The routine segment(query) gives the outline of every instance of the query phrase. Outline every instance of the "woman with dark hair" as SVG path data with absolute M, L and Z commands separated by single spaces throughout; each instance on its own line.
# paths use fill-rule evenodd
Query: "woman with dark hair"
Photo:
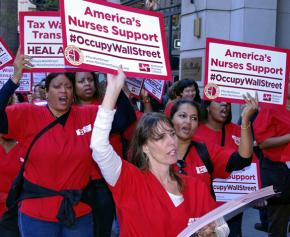
M 180 161 L 176 164 L 185 163 L 180 167 L 179 172 L 183 172 L 189 175 L 196 176 L 196 175 L 201 178 L 207 183 L 210 188 L 211 185 L 211 176 L 205 168 L 202 172 L 198 172 L 197 167 L 206 167 L 202 159 L 198 156 L 196 147 L 192 144 L 192 140 L 198 128 L 200 119 L 200 114 L 199 105 L 193 101 L 185 100 L 179 100 L 173 107 L 171 111 L 171 119 L 174 125 L 174 126 L 178 140 L 178 157 Z M 213 166 L 213 177 L 225 178 L 234 170 L 243 168 L 251 163 L 252 149 L 252 141 L 246 138 L 251 138 L 251 134 L 249 134 L 245 131 L 246 142 L 242 143 L 241 145 L 243 149 L 240 149 L 240 152 L 235 152 L 230 149 L 223 149 L 216 145 L 210 143 L 206 144 Z
M 94 236 L 109 237 L 111 236 L 112 225 L 115 213 L 115 209 L 112 197 L 110 192 L 103 178 L 102 178 L 98 168 L 94 162 L 93 167 L 92 175 L 91 179 L 93 180 L 90 184 L 95 186 L 94 199 L 93 206 L 94 232 Z M 74 85 L 75 89 L 75 104 L 83 106 L 84 105 L 100 105 L 102 101 L 103 97 L 103 92 L 101 87 L 100 87 L 97 75 L 93 72 L 76 72 L 75 75 Z M 116 104 L 117 112 L 117 117 L 126 119 L 127 118 L 134 117 L 135 115 L 134 109 L 126 95 L 122 91 Z M 111 133 L 110 136 L 110 142 L 119 155 L 122 156 L 123 152 L 123 146 L 120 133 Z M 124 128 L 119 128 L 119 132 L 123 132 L 129 124 L 128 125 L 126 121 Z M 122 123 L 122 121 L 115 121 L 119 123 Z
M 198 103 L 202 102 L 201 101 L 201 99 L 198 85 L 196 81 L 188 79 L 183 79 L 179 81 L 178 82 L 175 89 L 175 95 L 177 99 L 168 103 L 167 103 L 164 113 L 166 116 L 170 117 L 170 113 L 173 106 L 175 102 L 179 99 L 186 99 L 194 101 Z
M 202 102 L 201 101 L 200 93 L 198 85 L 196 81 L 188 79 L 182 79 L 184 80 L 180 80 L 178 84 L 176 94 L 182 98 L 185 99 L 192 100 L 198 103 Z
M 76 72 L 75 75 L 75 84 L 74 82 L 75 90 L 75 103 L 79 105 L 92 104 L 100 104 L 102 100 L 103 94 L 103 92 L 100 87 L 97 74 L 93 72 Z
M 239 144 L 240 136 L 240 126 L 239 126 L 231 121 L 232 119 L 231 104 L 226 102 L 204 101 L 201 104 L 201 112 L 202 110 L 201 118 L 201 122 L 195 134 L 196 138 L 206 142 L 210 141 L 222 146 L 230 147 L 233 149 L 237 150 Z
M 184 160 L 186 164 L 183 170 L 190 175 L 197 175 L 205 179 L 209 186 L 211 186 L 210 175 L 206 169 L 205 172 L 197 173 L 195 167 L 203 164 L 202 160 L 196 158 L 196 151 L 190 156 L 191 150 L 196 150 L 192 145 L 192 140 L 196 138 L 196 132 L 198 129 L 200 118 L 200 114 L 199 105 L 193 101 L 185 100 L 180 100 L 173 106 L 171 113 L 171 118 L 175 128 L 178 140 L 178 150 L 179 160 Z M 250 96 L 246 101 L 247 104 L 244 110 L 243 117 L 241 142 L 238 151 L 231 149 L 225 149 L 212 143 L 212 142 L 206 144 L 214 168 L 213 177 L 227 178 L 233 170 L 239 170 L 250 164 L 253 151 L 253 145 L 249 122 L 250 115 L 255 112 L 257 104 L 256 100 Z M 196 140 L 200 142 L 200 139 Z
M 106 94 L 95 121 L 91 142 L 91 147 L 93 151 L 93 158 L 98 164 L 105 179 L 109 185 L 116 205 L 118 217 L 120 222 L 120 236 L 162 236 L 166 237 L 177 236 L 187 225 L 190 218 L 196 218 L 200 217 L 215 207 L 215 204 L 207 188 L 204 183 L 192 177 L 182 176 L 174 172 L 172 165 L 175 164 L 177 156 L 177 148 L 175 131 L 170 120 L 160 113 L 149 113 L 144 115 L 138 123 L 133 140 L 131 157 L 132 156 L 133 165 L 119 157 L 110 145 L 108 138 L 114 114 L 115 101 L 110 98 L 110 94 L 118 94 L 123 86 L 125 76 L 121 69 L 116 77 L 112 75 L 108 76 L 108 89 L 109 93 Z M 215 229 L 215 225 L 210 225 L 201 232 L 199 236 L 216 236 Z
M 203 121 L 198 128 L 194 136 L 195 138 L 200 140 L 206 143 L 213 143 L 219 145 L 223 147 L 229 148 L 237 151 L 239 148 L 241 136 L 241 127 L 238 125 L 232 122 L 231 104 L 226 102 L 204 101 L 203 100 L 201 109 L 203 112 Z M 242 221 L 243 213 L 237 215 L 229 220 L 228 221 L 230 231 L 230 237 L 242 237 Z
M 22 237 L 49 237 L 53 236 L 60 237 L 93 236 L 91 207 L 82 200 L 82 194 L 90 180 L 93 159 L 89 145 L 93 121 L 97 112 L 97 106 L 72 106 L 74 89 L 72 76 L 66 73 L 52 73 L 47 76 L 46 80 L 47 106 L 37 106 L 30 104 L 20 104 L 7 107 L 7 102 L 19 85 L 23 70 L 33 67 L 29 58 L 18 53 L 14 62 L 14 74 L 0 90 L 0 132 L 15 139 L 27 147 L 32 144 L 28 158 L 24 168 L 24 183 L 22 193 L 23 199 L 19 208 L 19 229 Z M 111 95 L 112 99 L 117 99 L 117 95 Z
M 249 120 L 252 115 L 257 109 L 257 101 L 253 98 L 249 96 L 246 100 L 246 105 L 243 112 L 241 139 L 238 149 L 232 149 L 231 147 L 223 148 L 215 144 L 214 138 L 206 135 L 208 133 L 205 133 L 206 139 L 196 139 L 196 133 L 199 129 L 201 135 L 204 130 L 199 128 L 200 114 L 199 109 L 199 105 L 194 102 L 186 100 L 179 100 L 173 107 L 171 113 L 171 118 L 175 128 L 178 139 L 178 157 L 177 168 L 179 172 L 183 172 L 189 175 L 198 177 L 206 182 L 212 193 L 214 195 L 212 184 L 212 180 L 215 178 L 227 178 L 233 170 L 240 170 L 251 164 L 252 159 L 253 147 L 252 137 L 249 122 Z M 205 152 L 201 153 L 198 151 L 200 144 L 196 141 L 201 141 L 205 142 L 207 153 L 208 151 L 208 156 L 204 156 Z M 228 104 L 224 104 L 225 108 L 224 107 L 221 113 L 224 114 L 228 114 L 230 110 L 226 110 Z M 209 168 L 209 163 L 211 164 L 211 168 Z

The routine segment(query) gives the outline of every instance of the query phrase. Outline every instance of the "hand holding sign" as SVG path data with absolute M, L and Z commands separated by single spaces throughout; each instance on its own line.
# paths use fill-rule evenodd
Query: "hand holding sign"
M 199 231 L 198 232 L 197 236 L 200 237 L 213 237 L 217 236 L 215 234 L 215 230 L 216 226 L 214 222 L 212 223 L 211 223 L 207 225 L 204 227 Z
M 248 92 L 247 95 L 243 95 L 243 97 L 246 103 L 244 108 L 242 112 L 242 122 L 249 122 L 251 118 L 258 109 L 258 97 L 257 93 L 255 93 L 255 97 L 256 98 L 252 97 Z
M 107 86 L 105 95 L 103 100 L 102 107 L 109 110 L 113 110 L 115 107 L 116 102 L 120 92 L 122 89 L 124 85 L 125 79 L 126 77 L 123 71 L 123 70 L 122 66 L 119 66 L 118 70 L 118 74 L 116 75 L 111 74 L 107 74 Z
M 14 66 L 14 70 L 13 77 L 11 78 L 14 83 L 17 84 L 18 84 L 23 75 L 23 69 L 29 69 L 33 67 L 33 66 L 30 61 L 31 59 L 31 57 L 20 54 L 20 49 L 18 49 L 17 54 L 14 61 L 13 66 Z

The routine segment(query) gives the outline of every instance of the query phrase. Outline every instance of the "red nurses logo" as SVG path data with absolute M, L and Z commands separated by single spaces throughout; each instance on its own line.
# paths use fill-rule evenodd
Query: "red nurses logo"
M 75 66 L 77 66 L 83 63 L 84 59 L 83 55 L 80 49 L 74 46 L 70 45 L 66 47 L 64 54 L 68 62 Z
M 204 92 L 206 96 L 210 99 L 214 99 L 218 97 L 219 95 L 219 89 L 217 85 L 213 83 L 210 83 L 206 85 L 204 89 Z
M 271 94 L 268 94 L 264 93 L 263 96 L 263 101 L 271 101 Z
M 143 72 L 150 72 L 150 65 L 149 64 L 139 63 L 139 70 Z

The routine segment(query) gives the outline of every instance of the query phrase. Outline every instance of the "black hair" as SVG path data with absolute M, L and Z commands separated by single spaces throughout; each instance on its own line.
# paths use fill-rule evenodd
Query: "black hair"
M 25 102 L 25 99 L 23 94 L 21 93 L 15 93 L 15 94 L 17 98 L 19 103 L 21 103 Z
M 94 85 L 96 90 L 95 91 L 94 97 L 97 99 L 99 99 L 103 96 L 101 86 L 99 82 L 99 78 L 97 74 L 93 72 L 87 72 L 90 73 L 92 76 L 94 81 Z M 73 83 L 75 89 L 76 81 L 76 73 L 77 72 L 73 73 Z M 79 97 L 78 97 L 75 92 L 75 99 L 77 103 L 80 101 Z
M 196 102 L 191 100 L 185 99 L 181 99 L 177 101 L 173 106 L 171 110 L 170 117 L 171 121 L 172 120 L 175 113 L 179 110 L 180 106 L 185 104 L 189 104 L 195 108 L 196 108 L 198 115 L 198 119 L 200 122 L 201 114 L 200 109 L 200 105 Z
M 193 80 L 187 79 L 183 79 L 179 81 L 177 85 L 176 95 L 180 97 L 184 90 L 184 89 L 188 87 L 194 86 L 196 93 L 195 98 L 194 96 L 194 101 L 198 102 L 199 104 L 201 101 L 201 100 L 199 88 L 197 82 Z
M 74 84 L 74 78 L 72 73 L 50 73 L 50 75 L 49 73 L 45 79 L 45 87 L 46 91 L 49 91 L 49 87 L 52 80 L 58 76 L 61 75 L 63 75 L 68 78 L 68 80 L 72 83 L 73 89 L 73 91 L 75 87 Z

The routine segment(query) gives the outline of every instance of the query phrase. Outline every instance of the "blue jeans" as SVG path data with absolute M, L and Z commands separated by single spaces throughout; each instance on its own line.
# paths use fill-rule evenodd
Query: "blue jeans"
M 93 237 L 93 220 L 91 214 L 86 215 L 77 219 L 75 225 L 71 227 L 67 227 L 62 224 L 58 222 L 54 222 L 44 221 L 28 216 L 24 214 L 19 211 L 18 218 L 18 223 L 21 237 Z

